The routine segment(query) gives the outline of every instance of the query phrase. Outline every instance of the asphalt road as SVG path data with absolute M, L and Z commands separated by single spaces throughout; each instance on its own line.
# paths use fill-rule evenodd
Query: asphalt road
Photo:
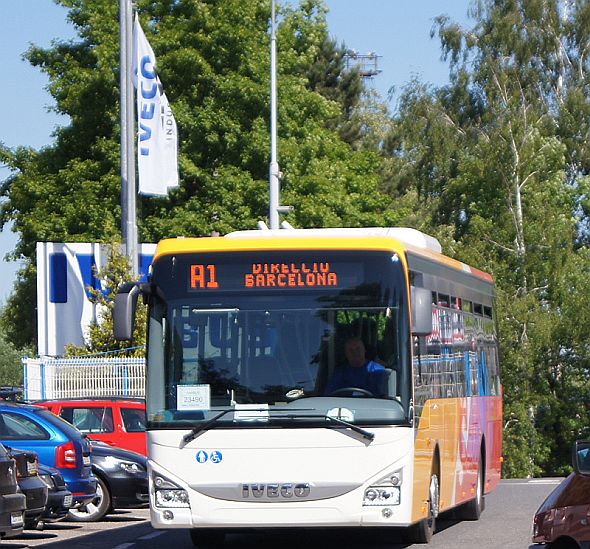
M 497 490 L 486 497 L 486 509 L 478 522 L 459 522 L 446 515 L 439 520 L 437 532 L 429 546 L 433 549 L 527 549 L 531 546 L 531 528 L 533 514 L 546 495 L 556 486 L 560 479 L 535 479 L 531 480 L 503 480 Z M 108 517 L 106 521 L 84 524 L 61 522 L 49 525 L 42 532 L 28 531 L 20 538 L 2 541 L 2 549 L 23 549 L 29 547 L 43 547 L 49 549 L 190 549 L 192 545 L 186 531 L 158 531 L 151 528 L 147 509 L 116 512 Z M 350 549 L 362 549 L 381 548 L 398 549 L 412 547 L 402 541 L 398 532 L 357 530 L 335 531 L 308 531 L 299 530 L 268 533 L 234 534 L 227 536 L 225 546 L 230 548 L 257 549 L 302 549 L 338 547 Z

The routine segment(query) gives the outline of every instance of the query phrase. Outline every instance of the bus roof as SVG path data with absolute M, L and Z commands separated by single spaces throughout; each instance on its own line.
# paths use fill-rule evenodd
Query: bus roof
M 249 230 L 232 232 L 222 237 L 205 237 L 189 238 L 183 237 L 161 240 L 157 247 L 154 260 L 163 255 L 168 255 L 176 253 L 260 250 L 301 249 L 356 249 L 410 251 L 432 261 L 455 269 L 492 283 L 492 277 L 488 274 L 442 254 L 440 242 L 435 238 L 412 228 L 384 227 L 370 227 L 366 228 L 281 229 L 275 230 Z
M 370 227 L 365 228 L 337 228 L 303 229 L 257 230 L 236 231 L 228 234 L 224 238 L 274 238 L 278 237 L 297 238 L 317 238 L 344 237 L 348 238 L 355 237 L 372 237 L 376 236 L 387 237 L 394 239 L 404 244 L 410 245 L 414 247 L 432 250 L 438 253 L 442 253 L 442 248 L 438 240 L 431 236 L 412 228 Z

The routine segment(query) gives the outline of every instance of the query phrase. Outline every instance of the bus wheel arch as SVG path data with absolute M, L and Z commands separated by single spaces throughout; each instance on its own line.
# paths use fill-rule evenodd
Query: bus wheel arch
M 475 521 L 479 519 L 481 514 L 485 508 L 485 489 L 486 461 L 485 438 L 482 436 L 478 461 L 478 466 L 475 497 L 464 504 L 459 508 L 458 517 L 463 520 L 468 520 Z
M 431 483 L 429 486 L 429 505 L 435 519 L 437 518 L 440 512 L 441 474 L 441 467 L 440 452 L 438 444 L 437 444 L 434 450 L 431 471 Z M 435 477 L 436 484 L 436 494 L 432 494 L 432 480 Z M 435 501 L 431 501 L 434 495 Z
M 438 445 L 436 445 L 433 455 L 429 482 L 428 487 L 428 492 L 426 501 L 428 510 L 427 517 L 412 525 L 406 529 L 405 538 L 412 543 L 428 543 L 430 542 L 436 528 L 436 519 L 440 511 L 440 455 Z

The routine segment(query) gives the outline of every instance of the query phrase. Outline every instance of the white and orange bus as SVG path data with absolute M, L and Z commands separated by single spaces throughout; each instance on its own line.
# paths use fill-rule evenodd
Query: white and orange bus
M 142 293 L 148 304 L 147 386 L 148 444 L 151 521 L 155 528 L 187 528 L 195 544 L 221 542 L 227 531 L 260 528 L 397 527 L 405 527 L 411 542 L 429 542 L 439 513 L 454 508 L 461 517 L 476 520 L 484 508 L 484 495 L 494 489 L 500 479 L 502 407 L 496 332 L 494 322 L 494 284 L 489 275 L 442 255 L 438 241 L 415 230 L 399 228 L 366 228 L 362 229 L 312 229 L 240 231 L 222 237 L 169 239 L 158 243 L 148 284 L 125 285 L 115 297 L 115 336 L 130 339 L 136 298 Z M 328 383 L 344 358 L 344 342 L 351 337 L 363 340 L 367 359 L 380 365 L 382 387 L 372 391 L 354 385 L 329 392 Z

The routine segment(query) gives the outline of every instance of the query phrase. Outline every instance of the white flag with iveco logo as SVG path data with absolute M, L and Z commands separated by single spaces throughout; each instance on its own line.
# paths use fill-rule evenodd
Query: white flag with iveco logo
M 167 196 L 169 188 L 178 186 L 177 151 L 177 128 L 175 120 L 156 70 L 156 61 L 154 53 L 143 32 L 136 13 L 134 27 L 133 78 L 136 87 L 138 128 L 138 191 L 142 194 Z

